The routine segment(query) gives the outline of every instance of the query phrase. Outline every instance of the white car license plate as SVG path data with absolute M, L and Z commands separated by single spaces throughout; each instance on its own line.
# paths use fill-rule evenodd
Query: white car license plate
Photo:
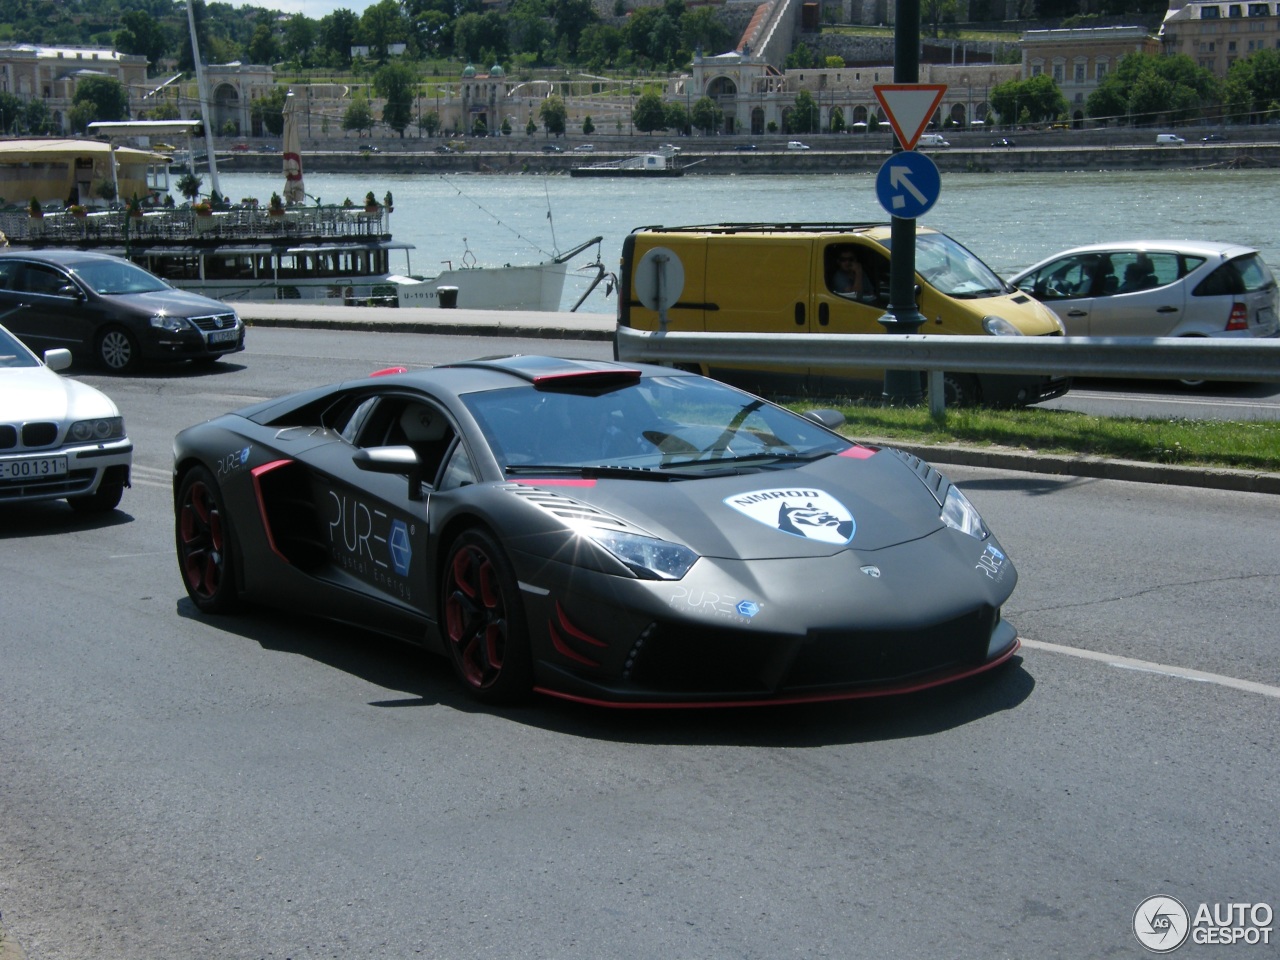
M 232 329 L 233 330 L 217 331 L 211 332 L 208 337 L 209 343 L 220 343 L 237 340 L 239 335 L 238 330 Z
M 66 456 L 33 458 L 0 462 L 0 479 L 11 480 L 36 479 L 46 477 L 53 477 L 66 475 L 68 471 Z

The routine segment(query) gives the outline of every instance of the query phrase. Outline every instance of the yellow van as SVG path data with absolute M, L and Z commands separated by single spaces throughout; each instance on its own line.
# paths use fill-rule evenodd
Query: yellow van
M 659 313 L 642 305 L 636 291 L 636 270 L 643 262 L 645 278 L 661 268 L 667 287 L 680 286 L 665 314 L 670 331 L 882 334 L 888 331 L 878 322 L 889 305 L 890 224 L 732 224 L 639 228 L 624 239 L 617 324 L 643 330 L 659 329 Z M 971 252 L 943 233 L 917 227 L 916 272 L 919 309 L 926 319 L 921 334 L 1063 336 L 1059 319 L 1039 302 L 1008 285 Z M 700 364 L 703 373 L 759 393 L 878 394 L 884 385 L 882 370 L 760 369 Z M 1069 389 L 1070 379 L 1033 376 L 947 373 L 946 404 L 1024 405 L 1060 396 Z

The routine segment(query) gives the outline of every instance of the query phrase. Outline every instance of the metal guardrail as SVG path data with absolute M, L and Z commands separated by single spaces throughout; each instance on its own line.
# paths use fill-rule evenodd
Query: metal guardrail
M 1280 339 L 1024 337 L 930 335 L 877 335 L 657 332 L 618 327 L 616 338 L 618 358 L 630 362 L 747 364 L 764 367 L 793 366 L 816 368 L 864 367 L 939 373 L 946 371 L 999 374 L 1043 374 L 1057 376 L 1148 379 L 1280 382 Z M 940 397 L 941 390 L 930 390 L 931 398 Z

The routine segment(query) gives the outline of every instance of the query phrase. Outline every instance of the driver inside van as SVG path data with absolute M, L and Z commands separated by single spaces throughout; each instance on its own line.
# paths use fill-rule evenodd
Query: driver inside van
M 831 272 L 830 286 L 833 291 L 843 296 L 859 300 L 871 300 L 874 296 L 874 289 L 866 270 L 854 247 L 850 246 L 835 247 L 833 259 L 835 270 Z

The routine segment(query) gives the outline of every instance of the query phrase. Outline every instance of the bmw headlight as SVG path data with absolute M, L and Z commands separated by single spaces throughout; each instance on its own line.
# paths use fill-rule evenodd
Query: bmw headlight
M 942 509 L 941 519 L 947 526 L 980 540 L 984 540 L 991 534 L 977 510 L 959 489 L 953 485 L 949 487 Z
M 73 423 L 67 433 L 68 440 L 81 443 L 112 440 L 121 438 L 125 436 L 122 416 L 78 421 Z
M 171 333 L 179 333 L 186 329 L 188 322 L 185 318 L 165 315 L 155 315 L 150 318 L 150 325 L 154 328 Z
M 998 336 L 1022 336 L 1023 332 L 1007 319 L 989 314 L 983 318 L 982 325 L 987 334 Z
M 582 533 L 618 559 L 639 576 L 649 579 L 678 580 L 682 578 L 698 558 L 696 553 L 682 545 L 648 536 L 591 526 L 581 529 Z

